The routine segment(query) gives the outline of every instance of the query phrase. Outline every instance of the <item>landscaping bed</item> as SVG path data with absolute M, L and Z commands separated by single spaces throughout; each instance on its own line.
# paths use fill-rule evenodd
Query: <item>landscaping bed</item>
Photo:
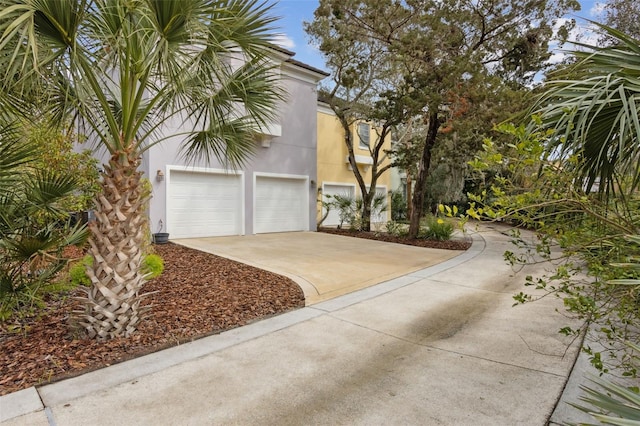
M 346 229 L 328 228 L 319 228 L 318 231 L 332 234 L 362 238 L 395 243 L 430 248 L 453 250 L 467 250 L 471 245 L 471 241 L 454 239 L 441 241 L 421 238 L 415 239 L 410 239 L 405 236 L 398 236 L 383 232 L 367 231 L 362 231 Z
M 127 338 L 118 338 L 103 342 L 73 338 L 67 324 L 72 312 L 77 306 L 71 294 L 48 301 L 46 312 L 37 319 L 26 321 L 17 329 L 10 331 L 16 323 L 0 323 L 0 395 L 74 376 L 198 338 L 214 334 L 304 306 L 304 295 L 298 285 L 288 278 L 237 262 L 170 243 L 154 246 L 157 253 L 166 261 L 164 274 L 144 285 L 144 292 L 154 292 L 144 302 L 152 306 L 149 318 L 141 322 L 137 333 Z

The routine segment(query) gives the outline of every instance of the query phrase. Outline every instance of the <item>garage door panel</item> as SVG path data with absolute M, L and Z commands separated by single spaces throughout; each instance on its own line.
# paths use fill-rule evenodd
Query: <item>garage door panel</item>
M 181 171 L 171 170 L 170 175 L 170 184 L 169 197 L 167 201 L 169 229 L 172 238 L 181 238 L 230 235 L 238 235 L 242 233 L 242 205 L 241 201 L 242 193 L 242 180 L 240 175 Z
M 256 178 L 254 215 L 255 233 L 300 231 L 308 229 L 308 200 L 306 179 L 296 179 L 258 176 Z

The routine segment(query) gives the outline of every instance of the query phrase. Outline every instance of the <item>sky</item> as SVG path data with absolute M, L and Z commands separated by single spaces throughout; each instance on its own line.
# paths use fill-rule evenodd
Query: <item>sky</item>
M 318 0 L 274 0 L 275 5 L 273 11 L 275 15 L 281 18 L 278 23 L 279 31 L 283 33 L 277 41 L 280 46 L 296 53 L 295 59 L 317 68 L 324 69 L 324 61 L 319 51 L 311 45 L 308 37 L 303 28 L 303 22 L 311 22 L 313 19 L 313 14 L 319 3 Z
M 273 11 L 275 15 L 282 18 L 278 21 L 280 36 L 276 42 L 281 46 L 296 53 L 295 59 L 320 69 L 326 70 L 323 58 L 321 54 L 310 42 L 309 38 L 303 29 L 303 22 L 309 22 L 313 20 L 313 14 L 318 5 L 318 0 L 272 0 L 275 5 Z M 571 17 L 578 19 L 578 24 L 584 25 L 584 22 L 580 23 L 580 18 L 594 19 L 599 9 L 599 5 L 596 0 L 579 0 L 581 4 L 581 10 Z M 558 61 L 562 58 L 562 53 L 556 52 L 552 58 L 552 61 Z

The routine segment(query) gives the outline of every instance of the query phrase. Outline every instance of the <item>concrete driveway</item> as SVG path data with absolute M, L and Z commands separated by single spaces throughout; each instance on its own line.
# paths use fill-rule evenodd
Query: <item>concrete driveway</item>
M 423 248 L 315 232 L 296 232 L 224 237 L 185 239 L 173 240 L 179 244 L 241 262 L 291 278 L 303 289 L 307 306 L 313 304 L 396 278 L 450 259 L 462 253 L 458 251 Z
M 524 290 L 524 276 L 544 273 L 549 264 L 528 266 L 517 274 L 502 260 L 503 251 L 514 247 L 499 230 L 492 229 L 475 236 L 473 248 L 454 259 L 350 294 L 69 379 L 0 397 L 0 421 L 3 426 L 34 425 L 279 425 L 459 425 L 480 426 L 546 425 L 560 396 L 579 349 L 579 342 L 556 331 L 563 326 L 580 327 L 563 315 L 562 299 L 546 298 L 514 309 L 512 295 Z M 565 424 L 565 416 L 553 420 Z

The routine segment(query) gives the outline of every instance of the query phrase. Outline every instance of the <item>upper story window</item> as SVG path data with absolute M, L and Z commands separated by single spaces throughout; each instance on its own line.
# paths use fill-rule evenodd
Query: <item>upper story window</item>
M 370 127 L 368 123 L 358 123 L 357 130 L 359 142 L 359 147 L 362 149 L 369 149 L 370 145 Z

